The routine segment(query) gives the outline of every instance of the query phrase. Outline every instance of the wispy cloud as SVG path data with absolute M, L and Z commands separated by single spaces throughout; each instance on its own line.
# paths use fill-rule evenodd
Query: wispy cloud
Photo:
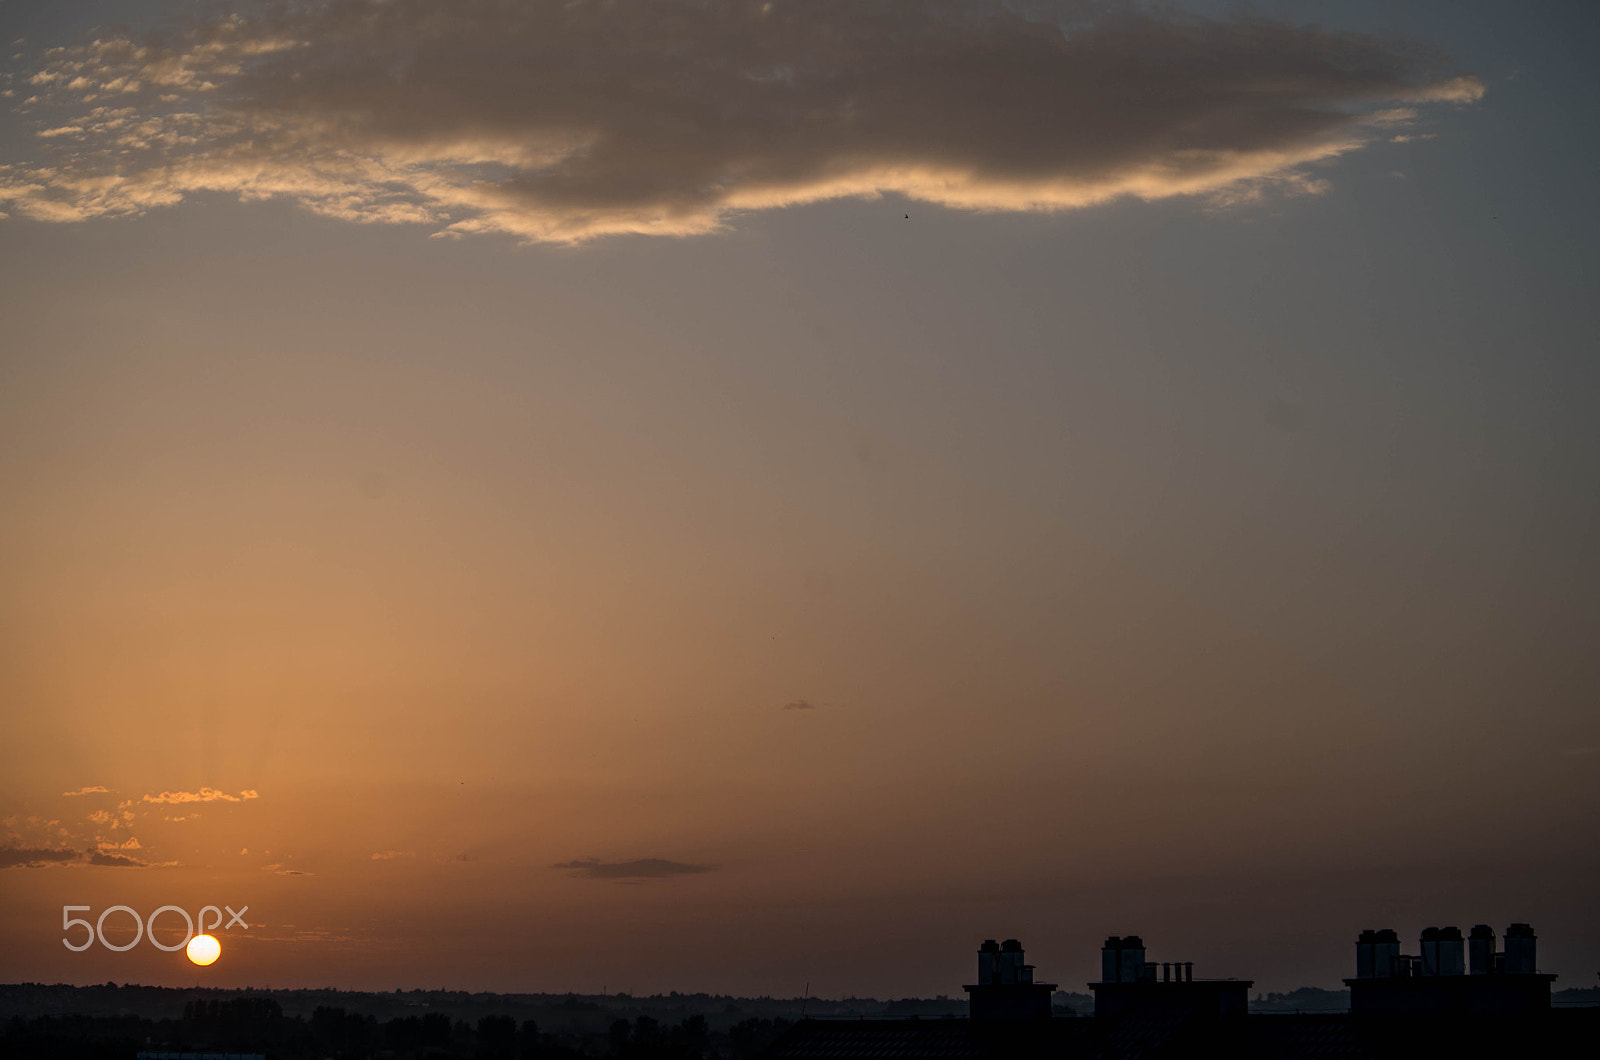
M 369 858 L 376 861 L 381 860 L 391 860 L 415 856 L 415 852 L 406 850 L 385 850 L 372 853 Z
M 32 868 L 52 866 L 78 861 L 83 855 L 81 851 L 71 849 L 6 846 L 0 848 L 0 868 Z
M 30 218 L 58 221 L 137 214 L 213 191 L 251 200 L 282 198 L 348 221 L 427 224 L 444 236 L 498 231 L 531 241 L 572 242 L 615 233 L 683 235 L 713 231 L 739 212 L 888 193 L 968 211 L 1058 211 L 1130 197 L 1204 196 L 1239 202 L 1275 189 L 1296 193 L 1323 187 L 1310 166 L 1390 136 L 1429 105 L 1475 101 L 1484 89 L 1417 46 L 1244 15 L 1218 19 L 1129 3 L 875 0 L 459 0 L 449 3 L 332 0 L 196 21 L 160 38 L 105 37 L 52 51 L 10 87 L 37 127 L 40 160 L 0 170 L 0 204 Z
M 252 944 L 261 942 L 282 943 L 312 943 L 320 946 L 359 942 L 371 948 L 376 942 L 371 937 L 340 933 L 322 929 L 301 929 L 292 924 L 284 924 L 273 927 L 263 924 L 253 924 L 248 937 Z
M 625 882 L 667 878 L 673 876 L 705 873 L 713 870 L 714 866 L 690 864 L 661 859 L 648 858 L 617 862 L 607 862 L 596 859 L 582 859 L 554 865 L 555 869 L 570 870 L 574 876 L 582 878 L 612 880 Z
M 79 789 L 62 793 L 64 797 L 72 797 L 93 794 L 109 793 L 109 789 L 103 786 L 86 786 Z
M 198 792 L 164 791 L 156 795 L 143 795 L 140 801 L 144 803 L 159 804 L 178 804 L 200 802 L 224 801 L 235 803 L 259 798 L 259 793 L 252 789 L 243 790 L 237 796 L 210 787 L 202 787 Z
M 90 865 L 118 867 L 146 867 L 146 863 L 124 856 L 96 851 L 91 853 L 88 860 Z
M 815 710 L 817 705 L 807 700 L 801 699 L 789 702 L 784 704 L 781 709 L 786 710 Z

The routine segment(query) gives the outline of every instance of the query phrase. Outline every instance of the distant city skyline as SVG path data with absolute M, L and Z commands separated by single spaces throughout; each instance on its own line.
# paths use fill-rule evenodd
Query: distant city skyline
M 1288 0 L 1251 5 L 758 0 L 255 4 L 0 2 L 0 11 L 0 830 L 0 981 L 521 991 L 926 996 L 959 991 L 977 941 L 1020 937 L 1048 981 L 1083 990 L 1103 938 L 1137 933 L 1264 991 L 1340 986 L 1360 930 L 1535 923 L 1555 987 L 1591 986 L 1600 963 L 1600 662 L 1597 145 L 1594 5 Z M 250 907 L 205 970 L 145 942 L 123 953 L 63 946 L 63 907 Z

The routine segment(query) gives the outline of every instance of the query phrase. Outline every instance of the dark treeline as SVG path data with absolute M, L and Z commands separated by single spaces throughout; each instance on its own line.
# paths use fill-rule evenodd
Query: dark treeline
M 180 1018 L 189 1002 L 198 999 L 225 999 L 236 995 L 273 998 L 287 1016 L 309 1017 L 318 1007 L 342 1008 L 383 1021 L 436 1011 L 473 1025 L 484 1015 L 510 1015 L 519 1023 L 532 1019 L 549 1032 L 564 1036 L 591 1032 L 604 1036 L 615 1019 L 645 1016 L 674 1025 L 693 1015 L 704 1015 L 714 1031 L 752 1017 L 796 1019 L 805 1016 L 965 1015 L 966 997 L 910 998 L 886 1001 L 870 998 L 740 997 L 716 994 L 528 994 L 419 989 L 374 992 L 316 988 L 180 988 L 108 983 L 96 985 L 42 984 L 0 984 L 0 1023 L 14 1015 L 139 1015 L 154 1019 Z M 1089 997 L 1057 993 L 1057 1005 L 1088 1004 Z
M 0 1056 L 17 1060 L 131 1060 L 137 1051 L 265 1054 L 272 1060 L 306 1060 L 331 1057 L 341 1060 L 455 1058 L 486 1060 L 754 1060 L 790 1025 L 788 1019 L 751 1017 L 714 1032 L 700 1014 L 669 1025 L 648 1016 L 613 1021 L 605 1034 L 586 1032 L 559 1034 L 542 1031 L 536 1021 L 486 1014 L 473 1023 L 432 1012 L 383 1020 L 329 1005 L 317 1008 L 308 1017 L 286 1016 L 278 1002 L 268 996 L 199 999 L 186 1003 L 181 1019 L 156 1019 L 133 1015 L 13 1015 L 0 1028 Z
M 1350 995 L 1348 990 L 1334 991 L 1311 987 L 1303 987 L 1286 993 L 1274 992 L 1256 995 L 1249 1003 L 1250 1013 L 1276 1014 L 1293 1013 L 1333 1013 L 1349 1011 Z

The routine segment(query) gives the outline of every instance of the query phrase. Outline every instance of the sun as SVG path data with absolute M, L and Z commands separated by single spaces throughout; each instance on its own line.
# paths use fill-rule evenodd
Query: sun
M 212 936 L 208 934 L 200 934 L 193 937 L 187 944 L 186 953 L 189 960 L 198 966 L 207 966 L 216 961 L 220 955 L 221 950 L 220 943 Z

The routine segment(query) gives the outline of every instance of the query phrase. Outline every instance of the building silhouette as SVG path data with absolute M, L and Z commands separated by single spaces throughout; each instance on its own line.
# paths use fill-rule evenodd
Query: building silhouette
M 1193 962 L 1151 962 L 1141 936 L 1112 936 L 1102 945 L 1100 979 L 1088 984 L 1096 999 L 1093 1018 L 1051 1014 L 1050 984 L 1039 981 L 1018 940 L 986 940 L 978 949 L 977 982 L 966 986 L 970 1016 L 922 1019 L 812 1018 L 795 1023 L 767 1052 L 768 1060 L 1132 1060 L 1139 1058 L 1217 1056 L 1282 1060 L 1317 1057 L 1359 1060 L 1414 1060 L 1422 1056 L 1587 1056 L 1600 1054 L 1600 1008 L 1551 1010 L 1550 989 L 1555 976 L 1537 971 L 1535 934 L 1527 924 L 1512 924 L 1499 951 L 1492 929 L 1478 924 L 1466 940 L 1456 927 L 1426 929 L 1415 955 L 1401 954 L 1398 934 L 1391 929 L 1362 931 L 1357 941 L 1356 976 L 1350 980 L 1351 1006 L 1349 1013 L 1249 1014 L 1251 980 L 1195 978 Z
M 1475 925 L 1466 941 L 1457 927 L 1427 927 L 1421 934 L 1417 955 L 1401 954 L 1398 934 L 1392 929 L 1362 931 L 1357 940 L 1356 977 L 1344 980 L 1351 992 L 1352 1015 L 1410 1014 L 1525 1015 L 1550 1011 L 1551 985 L 1557 976 L 1537 972 L 1535 931 L 1527 924 L 1515 922 L 1506 930 L 1504 951 L 1496 952 L 1495 932 L 1486 924 Z
M 978 952 L 978 983 L 963 986 L 969 997 L 971 1018 L 979 1020 L 1049 1018 L 1051 1014 L 1051 996 L 1056 988 L 1053 983 L 1034 982 L 1034 966 L 1024 963 L 1024 952 L 1019 940 L 1009 939 L 1000 945 L 990 938 L 984 942 Z
M 1192 962 L 1147 962 L 1145 945 L 1139 936 L 1113 937 L 1107 939 L 1102 948 L 1102 968 L 1100 981 L 1088 984 L 1095 995 L 1095 1017 L 1114 1017 L 1130 1012 L 1151 1011 L 1176 1012 L 1214 1018 L 1242 1018 L 1247 1014 L 1249 991 L 1254 981 L 1234 979 L 1194 979 Z

